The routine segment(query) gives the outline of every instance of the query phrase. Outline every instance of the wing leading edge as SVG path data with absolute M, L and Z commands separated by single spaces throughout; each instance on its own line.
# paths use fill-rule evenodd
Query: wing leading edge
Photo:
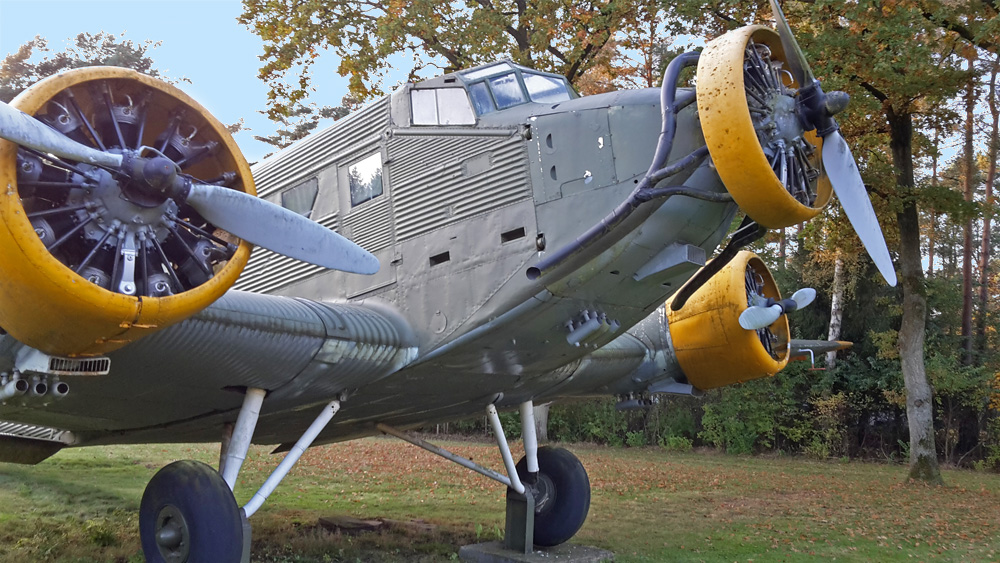
M 230 291 L 213 305 L 185 321 L 109 354 L 111 368 L 105 375 L 85 377 L 62 377 L 72 391 L 56 402 L 26 395 L 9 399 L 0 414 L 4 420 L 72 431 L 78 445 L 113 443 L 217 441 L 221 436 L 219 429 L 232 420 L 242 403 L 243 389 L 254 386 L 268 391 L 260 426 L 266 428 L 267 416 L 324 402 L 379 380 L 412 361 L 416 355 L 415 337 L 406 322 L 391 310 L 372 303 L 322 303 L 303 299 Z M 19 344 L 0 346 L 0 370 L 8 372 L 18 368 Z

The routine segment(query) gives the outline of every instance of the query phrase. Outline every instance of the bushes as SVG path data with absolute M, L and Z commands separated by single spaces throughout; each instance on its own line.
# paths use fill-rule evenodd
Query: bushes
M 847 355 L 833 371 L 813 371 L 807 362 L 795 362 L 777 376 L 713 390 L 702 398 L 665 396 L 649 409 L 617 411 L 615 398 L 577 400 L 553 404 L 549 414 L 549 438 L 557 442 L 587 442 L 622 447 L 658 446 L 677 453 L 706 446 L 737 454 L 774 453 L 803 454 L 817 459 L 855 457 L 896 461 L 906 459 L 908 436 L 905 414 L 905 396 L 897 359 L 863 358 Z M 937 392 L 935 408 L 940 452 L 945 461 L 990 470 L 1000 470 L 1000 422 L 996 410 L 1000 405 L 1000 378 L 982 369 L 961 368 L 948 359 L 929 355 L 927 364 Z M 484 416 L 447 424 L 448 431 L 487 436 L 489 432 Z M 520 420 L 516 410 L 501 413 L 506 435 L 513 440 L 520 438 Z

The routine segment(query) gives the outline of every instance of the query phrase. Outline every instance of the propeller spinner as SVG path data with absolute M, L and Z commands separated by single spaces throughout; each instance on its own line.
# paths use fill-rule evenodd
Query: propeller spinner
M 782 314 L 786 314 L 805 307 L 812 303 L 816 295 L 815 288 L 801 288 L 793 294 L 790 298 L 778 301 L 772 298 L 766 298 L 759 294 L 753 296 L 754 301 L 739 317 L 739 325 L 746 330 L 759 330 L 769 326 L 779 319 Z

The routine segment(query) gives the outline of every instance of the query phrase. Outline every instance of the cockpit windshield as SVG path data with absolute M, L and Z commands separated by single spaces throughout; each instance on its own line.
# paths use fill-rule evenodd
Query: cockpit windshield
M 543 103 L 557 103 L 576 97 L 567 80 L 562 76 L 531 70 L 505 61 L 484 67 L 479 67 L 458 73 L 466 87 L 476 113 L 481 115 L 530 102 Z
M 487 66 L 478 67 L 422 82 L 410 90 L 410 124 L 422 126 L 474 125 L 480 116 L 528 103 L 557 103 L 578 97 L 563 76 L 532 70 L 504 60 Z

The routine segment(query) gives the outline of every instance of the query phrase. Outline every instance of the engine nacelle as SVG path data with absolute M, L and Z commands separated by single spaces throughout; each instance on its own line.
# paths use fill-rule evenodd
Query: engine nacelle
M 739 323 L 739 316 L 748 306 L 755 294 L 780 300 L 780 294 L 772 277 L 763 262 L 750 251 L 742 251 L 732 261 L 694 293 L 680 310 L 672 311 L 669 300 L 666 308 L 670 339 L 677 362 L 690 383 L 699 389 L 705 390 L 773 375 L 785 367 L 789 358 L 789 326 L 786 316 L 782 315 L 772 325 L 756 331 L 743 329 Z
M 700 121 L 706 142 L 720 178 L 735 201 L 757 223 L 768 228 L 782 228 L 813 218 L 831 199 L 832 189 L 821 162 L 822 140 L 812 131 L 805 131 L 797 112 L 794 94 L 797 85 L 788 68 L 779 36 L 774 30 L 761 26 L 748 26 L 731 31 L 709 43 L 700 55 L 697 72 L 697 101 Z
M 129 181 L 115 172 L 85 163 L 69 162 L 0 140 L 0 243 L 0 326 L 22 343 L 52 355 L 92 355 L 105 353 L 184 319 L 207 307 L 234 284 L 249 258 L 250 245 L 216 229 L 187 206 L 168 199 L 124 198 Z M 227 129 L 196 102 L 169 84 L 127 69 L 112 67 L 88 67 L 59 74 L 37 83 L 13 100 L 12 106 L 47 123 L 74 140 L 107 152 L 140 149 L 162 154 L 174 162 L 182 172 L 204 183 L 215 183 L 255 195 L 250 169 Z

